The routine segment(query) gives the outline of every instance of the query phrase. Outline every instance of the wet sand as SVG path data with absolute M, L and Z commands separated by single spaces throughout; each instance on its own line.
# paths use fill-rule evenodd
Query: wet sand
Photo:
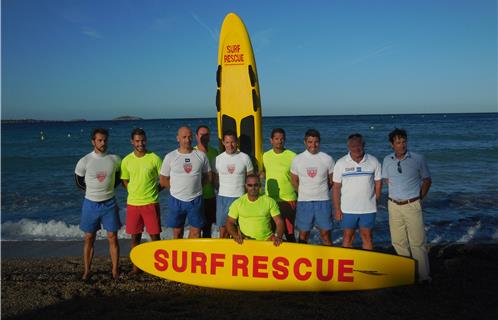
M 47 247 L 37 249 L 28 243 L 2 243 L 2 262 L 1 303 L 2 319 L 203 319 L 207 318 L 230 319 L 397 319 L 498 319 L 498 245 L 474 244 L 437 246 L 431 248 L 430 253 L 433 282 L 429 285 L 417 285 L 368 291 L 325 293 L 244 292 L 203 288 L 172 282 L 144 274 L 132 277 L 123 276 L 118 280 L 112 280 L 110 273 L 110 261 L 106 256 L 106 242 L 100 242 L 94 262 L 92 279 L 86 283 L 81 281 L 82 262 L 80 256 L 69 256 L 67 252 L 81 248 L 81 242 L 72 244 L 59 244 L 57 248 L 43 243 L 53 252 L 51 257 L 33 254 L 37 251 L 46 253 Z M 121 257 L 121 269 L 123 273 L 128 272 L 131 266 L 127 257 Z M 31 248 L 30 256 L 20 254 L 28 251 L 27 247 Z M 68 250 L 67 245 L 75 246 Z M 128 252 L 123 248 L 122 255 Z

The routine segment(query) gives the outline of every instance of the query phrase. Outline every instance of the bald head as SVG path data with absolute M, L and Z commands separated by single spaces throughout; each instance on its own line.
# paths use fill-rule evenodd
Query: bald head
M 180 152 L 190 152 L 192 149 L 192 142 L 193 138 L 192 131 L 189 127 L 183 126 L 178 129 L 177 138 L 177 140 L 179 144 L 180 149 L 179 147 Z

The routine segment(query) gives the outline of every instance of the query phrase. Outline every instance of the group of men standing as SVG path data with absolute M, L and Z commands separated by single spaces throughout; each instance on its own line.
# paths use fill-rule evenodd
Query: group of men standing
M 210 237 L 213 222 L 219 227 L 220 238 L 231 237 L 240 244 L 244 239 L 269 240 L 278 246 L 282 241 L 296 242 L 294 226 L 298 229 L 298 242 L 307 244 L 312 228 L 317 226 L 323 245 L 332 245 L 331 232 L 334 218 L 341 223 L 343 230 L 343 246 L 351 248 L 358 228 L 364 250 L 373 250 L 373 229 L 383 181 L 388 184 L 388 197 L 389 223 L 393 247 L 399 255 L 412 257 L 418 261 L 418 280 L 422 282 L 430 281 L 428 259 L 422 210 L 420 201 L 427 193 L 431 184 L 430 174 L 423 156 L 407 151 L 407 132 L 397 128 L 389 134 L 389 141 L 394 152 L 385 157 L 382 167 L 375 157 L 365 152 L 365 141 L 359 133 L 351 134 L 347 139 L 348 153 L 336 162 L 330 155 L 320 151 L 320 133 L 313 129 L 307 130 L 304 137 L 305 151 L 297 155 L 285 147 L 285 131 L 280 128 L 272 129 L 270 140 L 272 148 L 263 154 L 263 168 L 256 172 L 249 156 L 239 150 L 236 132 L 223 132 L 222 141 L 225 151 L 220 154 L 209 146 L 210 132 L 208 126 L 199 126 L 196 131 L 197 147 L 192 147 L 193 133 L 189 127 L 180 127 L 177 137 L 179 147 L 165 156 L 163 161 L 155 154 L 146 150 L 146 135 L 142 129 L 135 129 L 130 136 L 134 150 L 121 161 L 119 156 L 106 154 L 108 132 L 104 129 L 96 129 L 92 134 L 93 151 L 79 161 L 75 171 L 77 184 L 86 191 L 80 228 L 85 232 L 83 280 L 89 277 L 95 235 L 101 223 L 108 232 L 113 276 L 119 277 L 117 232 L 121 226 L 113 190 L 121 180 L 128 193 L 125 231 L 131 235 L 133 247 L 139 244 L 145 227 L 152 240 L 159 240 L 161 225 L 158 197 L 160 190 L 167 187 L 170 192 L 166 225 L 173 228 L 173 238 L 182 238 L 186 219 L 190 225 L 189 238 Z M 265 181 L 265 194 L 260 193 L 261 181 Z M 134 265 L 132 273 L 140 271 Z

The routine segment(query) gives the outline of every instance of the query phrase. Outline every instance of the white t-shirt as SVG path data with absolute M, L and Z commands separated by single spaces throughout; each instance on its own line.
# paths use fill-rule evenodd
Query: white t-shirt
M 312 154 L 306 150 L 294 158 L 291 167 L 291 173 L 299 177 L 298 197 L 298 201 L 319 201 L 330 200 L 330 195 L 328 177 L 333 173 L 334 163 L 335 165 L 333 158 L 324 152 L 320 152 L 316 154 Z
M 365 154 L 362 160 L 358 163 L 353 160 L 349 154 L 338 160 L 334 168 L 333 179 L 334 183 L 341 183 L 341 210 L 345 213 L 358 214 L 369 213 L 373 213 L 377 212 L 375 194 L 375 181 L 381 180 L 381 166 L 378 160 L 373 155 Z
M 85 178 L 86 189 L 85 196 L 88 200 L 99 202 L 111 199 L 115 194 L 114 189 L 115 179 L 115 175 L 120 169 L 121 159 L 119 156 L 110 154 L 98 154 L 93 151 L 78 161 L 75 170 L 75 174 Z
M 190 201 L 201 195 L 202 195 L 202 174 L 210 171 L 211 170 L 207 156 L 202 152 L 198 150 L 192 150 L 192 152 L 186 154 L 180 153 L 177 149 L 169 153 L 165 156 L 161 167 L 160 174 L 167 177 L 170 177 L 170 194 L 174 197 L 182 201 Z
M 218 195 L 228 197 L 239 197 L 245 193 L 245 188 L 244 186 L 247 173 L 254 170 L 250 157 L 246 154 L 242 152 L 238 152 L 233 154 L 228 154 L 225 152 L 217 156 L 215 160 L 215 167 L 214 172 L 218 174 L 219 178 L 219 188 Z

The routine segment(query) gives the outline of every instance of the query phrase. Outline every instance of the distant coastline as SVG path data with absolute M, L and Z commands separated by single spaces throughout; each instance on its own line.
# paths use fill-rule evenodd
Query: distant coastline
M 149 120 L 153 121 L 156 120 L 187 120 L 216 118 L 215 114 L 214 116 L 198 117 L 189 117 L 167 118 L 143 118 L 136 116 L 122 116 L 111 119 L 88 120 L 84 119 L 62 120 L 49 120 L 27 119 L 13 119 L 1 120 L 1 124 L 44 123 L 61 123 L 76 122 L 99 121 L 126 121 Z M 294 117 L 305 118 L 321 116 L 326 117 L 345 117 L 354 116 L 359 117 L 382 116 L 400 117 L 401 116 L 422 116 L 420 117 L 428 116 L 441 115 L 445 117 L 447 116 L 464 115 L 477 115 L 488 114 L 493 115 L 498 113 L 498 112 L 481 112 L 453 113 L 449 112 L 447 113 L 423 113 L 377 114 L 336 114 L 326 115 L 322 114 L 306 115 L 267 115 L 262 118 L 289 118 Z
M 56 123 L 77 122 L 86 122 L 89 120 L 83 119 L 61 120 L 49 120 L 27 119 L 11 119 L 3 120 L 2 118 L 1 123 L 4 124 L 21 124 L 26 123 L 30 124 L 35 123 Z M 110 121 L 121 121 L 140 120 L 144 120 L 143 118 L 135 116 L 122 116 L 114 118 Z

